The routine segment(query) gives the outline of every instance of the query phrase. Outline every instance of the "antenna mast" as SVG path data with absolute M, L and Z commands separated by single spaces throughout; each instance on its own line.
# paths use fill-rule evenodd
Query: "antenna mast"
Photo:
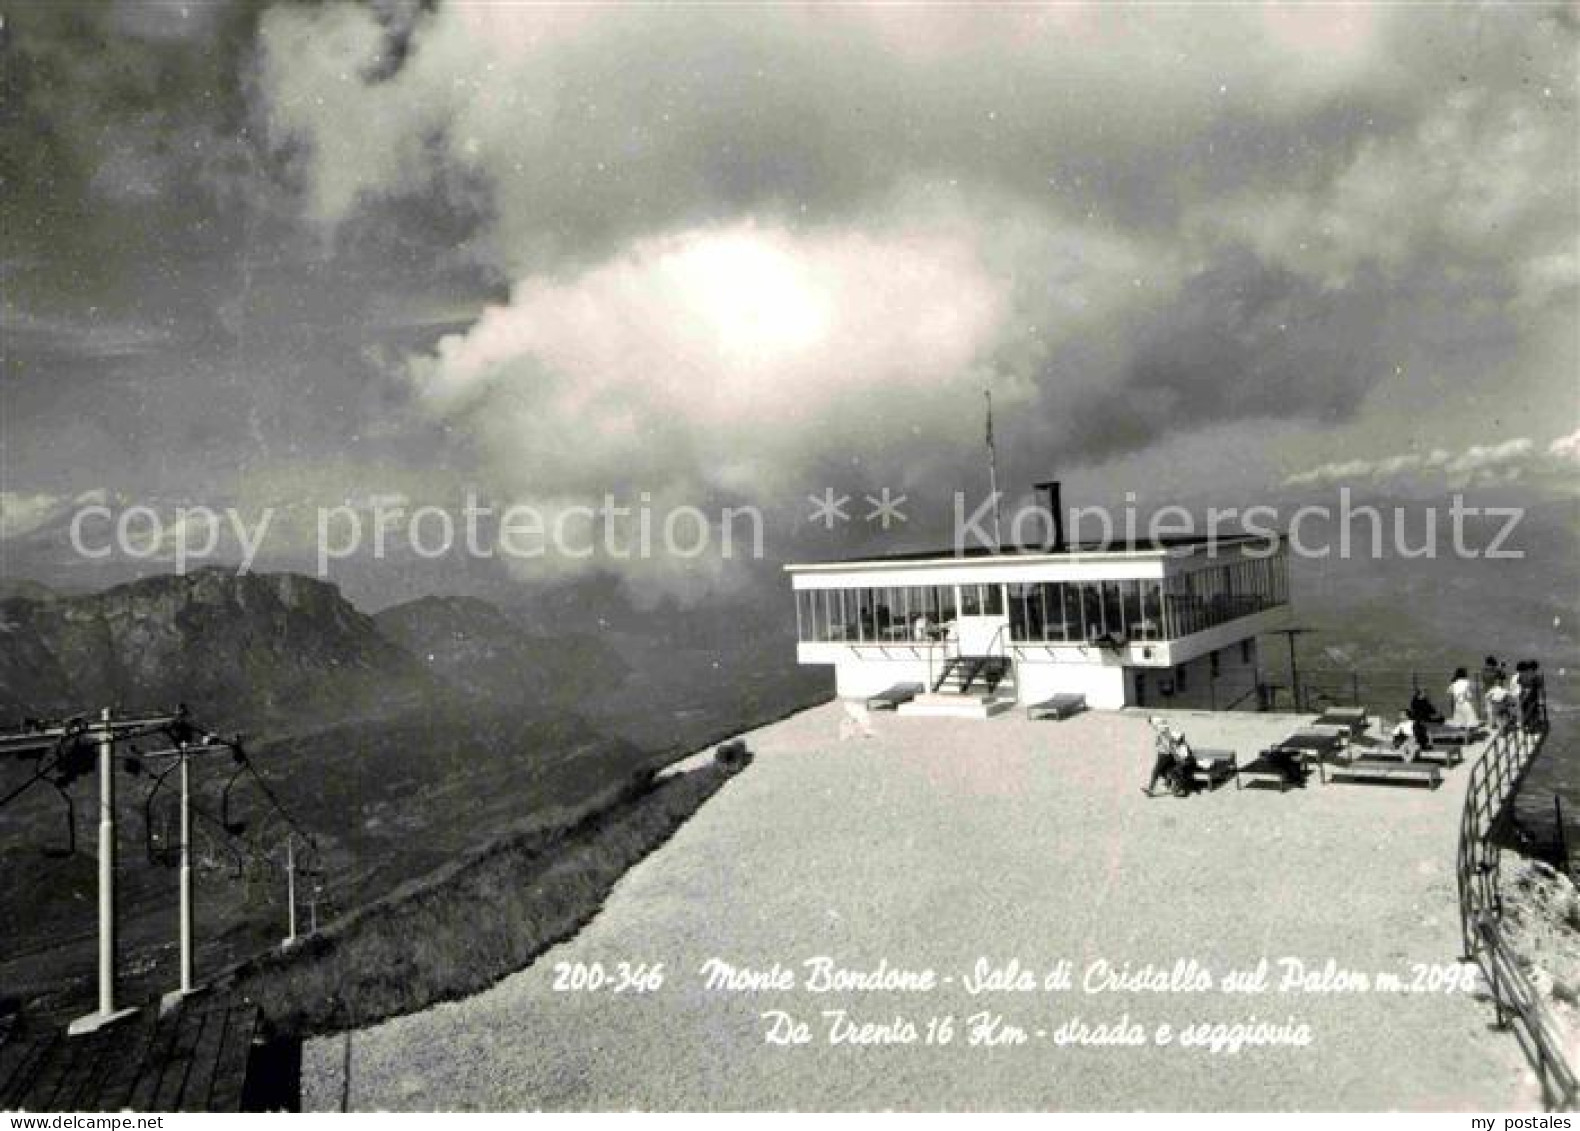
M 1000 520 L 1000 499 L 997 484 L 996 449 L 993 426 L 991 390 L 984 388 L 984 394 L 986 405 L 986 443 L 989 461 L 990 494 L 993 505 L 993 516 L 995 543 L 995 549 L 1002 550 L 1002 538 Z

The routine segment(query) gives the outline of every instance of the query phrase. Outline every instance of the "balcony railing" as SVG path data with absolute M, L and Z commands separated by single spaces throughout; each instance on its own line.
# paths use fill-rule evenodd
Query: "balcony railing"
M 1486 978 L 1498 1026 L 1512 1028 L 1541 1085 L 1545 1102 L 1550 1109 L 1568 1109 L 1574 1104 L 1580 1087 L 1563 1051 L 1563 1040 L 1502 931 L 1504 906 L 1499 884 L 1501 826 L 1512 819 L 1513 801 L 1527 772 L 1544 745 L 1548 732 L 1545 703 L 1538 701 L 1531 725 L 1516 723 L 1498 732 L 1470 770 L 1460 822 L 1456 864 L 1461 932 L 1466 958 L 1477 962 Z

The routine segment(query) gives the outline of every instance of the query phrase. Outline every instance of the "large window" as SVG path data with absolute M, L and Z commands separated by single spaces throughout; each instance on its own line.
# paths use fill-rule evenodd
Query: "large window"
M 1234 619 L 1287 603 L 1287 561 L 1281 556 L 1265 559 L 1247 560 L 1211 567 L 1168 579 L 1164 593 L 1166 634 L 1172 638 L 1199 632 Z
M 876 644 L 923 641 L 941 638 L 943 626 L 957 618 L 954 586 L 927 586 L 923 587 L 872 587 L 808 590 L 796 590 L 798 636 L 801 641 Z
M 1166 582 L 1139 580 L 1088 582 L 1019 583 L 1008 586 L 1011 639 L 1016 642 L 1085 643 L 1110 635 L 1130 642 L 1177 638 L 1287 602 L 1286 562 L 1281 556 L 1269 559 L 1235 562 L 1169 578 Z
M 1086 642 L 1110 635 L 1131 639 L 1160 639 L 1162 632 L 1162 593 L 1159 581 L 1122 580 L 1118 581 L 1029 583 L 1009 586 L 1009 608 L 1012 640 L 1024 642 Z
M 970 584 L 957 587 L 947 586 L 863 587 L 796 591 L 797 630 L 801 641 L 876 644 L 941 640 L 945 626 L 962 616 L 1008 614 L 1011 641 L 1026 643 L 1087 643 L 1109 635 L 1128 641 L 1175 639 L 1288 602 L 1286 562 L 1282 555 L 1267 559 L 1235 561 L 1157 580 Z
M 996 616 L 1003 615 L 1003 588 L 999 583 L 991 584 L 968 584 L 960 586 L 960 611 L 962 616 Z

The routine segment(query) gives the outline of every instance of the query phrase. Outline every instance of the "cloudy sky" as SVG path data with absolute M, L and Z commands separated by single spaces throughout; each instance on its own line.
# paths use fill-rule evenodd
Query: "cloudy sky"
M 1433 488 L 1494 476 L 1573 477 L 1580 466 L 1580 124 L 1576 118 L 1580 9 L 1572 4 L 881 6 L 272 5 L 138 2 L 134 4 L 0 3 L 5 16 L 0 209 L 0 556 L 87 491 L 157 505 L 305 506 L 390 495 L 455 503 L 464 489 L 553 509 L 613 494 L 709 507 L 749 500 L 770 515 L 769 552 L 818 552 L 805 497 L 891 488 L 913 500 L 909 539 L 940 530 L 952 489 L 983 490 L 981 389 L 992 387 L 1006 486 L 1060 474 L 1081 501 L 1229 498 L 1409 475 Z

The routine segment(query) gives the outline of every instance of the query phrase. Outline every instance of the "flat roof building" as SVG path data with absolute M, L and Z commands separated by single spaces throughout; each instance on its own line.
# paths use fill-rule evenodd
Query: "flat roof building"
M 836 562 L 787 565 L 796 599 L 799 663 L 833 665 L 840 697 L 867 698 L 900 683 L 923 684 L 927 693 L 903 709 L 914 712 L 984 716 L 1060 694 L 1082 694 L 1092 708 L 1147 707 L 1256 707 L 1257 636 L 1287 627 L 1289 607 L 1286 542 L 1281 535 L 1235 535 L 1067 546 L 950 550 Z

